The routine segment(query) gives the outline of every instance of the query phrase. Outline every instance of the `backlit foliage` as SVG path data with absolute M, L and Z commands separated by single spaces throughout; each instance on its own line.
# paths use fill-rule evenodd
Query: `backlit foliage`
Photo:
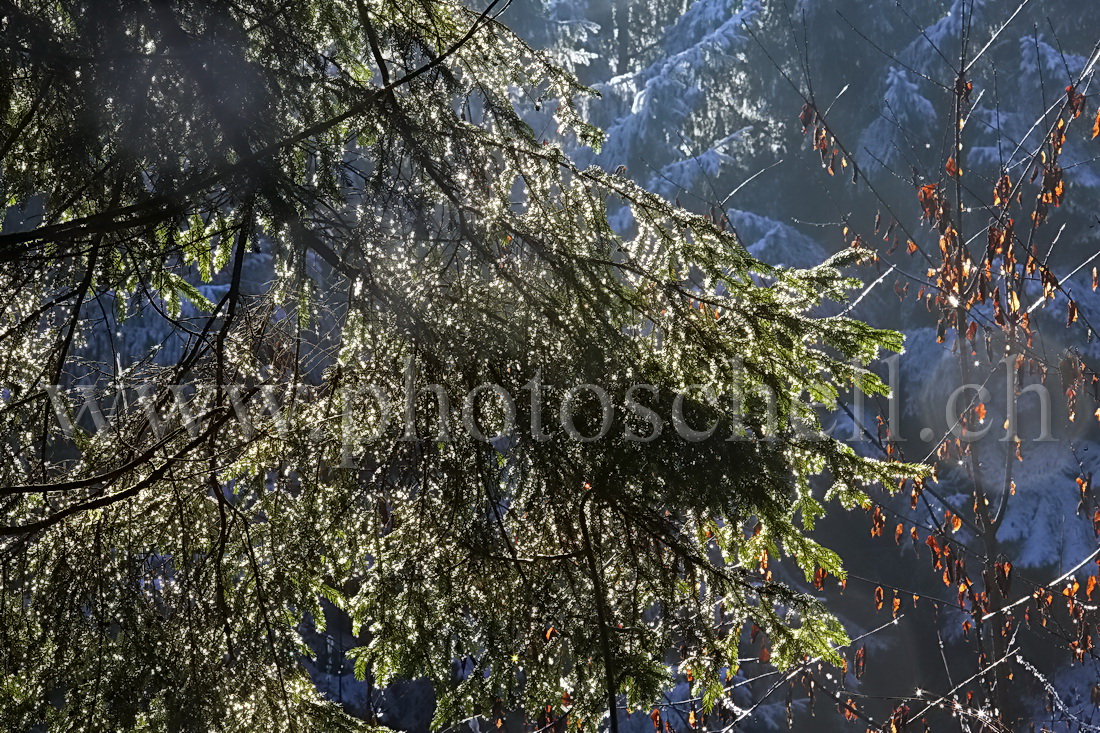
M 324 623 L 322 602 L 342 608 L 363 633 L 356 670 L 382 683 L 426 675 L 436 685 L 438 727 L 478 713 L 521 708 L 593 727 L 606 715 L 610 693 L 630 705 L 651 704 L 672 675 L 665 652 L 678 645 L 705 709 L 736 667 L 743 629 L 751 625 L 767 639 L 768 658 L 779 666 L 810 656 L 840 662 L 834 647 L 846 641 L 844 629 L 816 600 L 773 579 L 768 563 L 790 561 L 807 579 L 844 573 L 837 556 L 805 536 L 829 499 L 863 503 L 863 487 L 912 469 L 858 457 L 850 448 L 818 434 L 814 402 L 829 404 L 851 383 L 883 392 L 882 382 L 857 365 L 900 346 L 900 337 L 843 317 L 814 317 L 822 298 L 841 299 L 855 284 L 840 271 L 864 254 L 853 249 L 809 271 L 774 268 L 754 259 L 721 219 L 689 214 L 627 180 L 596 168 L 581 169 L 563 152 L 566 142 L 598 146 L 601 133 L 580 120 L 573 101 L 586 90 L 511 33 L 496 17 L 503 3 L 474 11 L 454 1 L 33 2 L 0 5 L 0 191 L 11 209 L 0 240 L 0 718 L 8 730 L 49 722 L 52 729 L 337 730 L 357 723 L 319 697 L 299 661 L 309 652 L 299 633 Z M 659 388 L 651 407 L 669 416 L 676 391 L 703 384 L 728 398 L 688 400 L 692 425 L 727 417 L 710 441 L 683 441 L 668 427 L 651 443 L 623 437 L 633 416 L 621 407 L 631 384 Z M 591 443 L 569 439 L 556 420 L 566 389 L 590 382 L 616 399 L 615 430 Z M 457 429 L 463 398 L 480 383 L 498 383 L 515 398 L 517 430 L 490 443 Z M 419 400 L 412 431 L 383 423 L 377 390 L 389 390 L 401 415 L 406 379 L 415 388 L 438 383 L 452 400 L 448 441 L 432 396 Z M 539 380 L 548 440 L 531 437 L 531 380 Z M 729 395 L 744 394 L 745 431 L 751 440 L 731 440 Z M 608 202 L 629 207 L 635 225 L 625 237 L 607 221 Z M 776 394 L 779 423 L 768 431 L 760 386 Z M 484 409 L 483 433 L 498 431 L 501 415 Z M 104 406 L 104 425 L 96 425 L 87 398 Z M 577 424 L 588 434 L 597 424 L 582 409 Z

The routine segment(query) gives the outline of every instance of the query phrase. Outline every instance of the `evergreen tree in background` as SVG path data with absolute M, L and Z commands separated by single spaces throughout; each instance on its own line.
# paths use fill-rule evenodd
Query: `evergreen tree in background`
M 705 710 L 718 701 L 749 623 L 767 639 L 762 656 L 783 667 L 807 656 L 839 663 L 845 630 L 819 602 L 772 577 L 782 559 L 806 576 L 843 573 L 838 556 L 806 536 L 829 499 L 862 504 L 865 487 L 912 470 L 864 458 L 819 431 L 814 402 L 833 404 L 840 387 L 882 393 L 882 382 L 859 365 L 901 345 L 899 336 L 847 318 L 810 315 L 823 298 L 842 299 L 854 284 L 839 271 L 864 254 L 856 249 L 804 271 L 769 266 L 750 254 L 721 217 L 691 214 L 619 175 L 577 165 L 565 151 L 603 139 L 576 111 L 584 86 L 501 24 L 502 0 L 474 10 L 454 1 L 363 0 L 332 2 L 44 2 L 0 1 L 0 190 L 9 208 L 0 242 L 5 307 L 0 312 L 3 461 L 0 468 L 0 723 L 6 729 L 334 730 L 358 725 L 318 693 L 303 667 L 303 629 L 324 624 L 321 599 L 344 610 L 369 641 L 351 652 L 359 676 L 430 678 L 438 696 L 435 726 L 517 709 L 595 728 L 613 706 L 652 704 L 672 676 L 665 657 L 675 646 Z M 626 407 L 622 397 L 636 383 L 655 387 L 637 398 L 663 417 L 681 410 L 696 431 L 720 423 L 712 439 L 690 440 Z M 609 205 L 630 211 L 627 237 L 608 223 Z M 615 398 L 610 417 L 595 408 L 587 383 Z M 573 405 L 579 435 L 606 437 L 577 439 L 556 418 Z M 775 425 L 761 387 L 776 397 Z

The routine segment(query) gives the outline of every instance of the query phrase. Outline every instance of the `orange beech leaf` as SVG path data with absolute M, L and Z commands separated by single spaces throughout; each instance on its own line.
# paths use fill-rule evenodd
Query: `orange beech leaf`
M 996 206 L 1009 204 L 1012 191 L 1012 187 L 1011 180 L 1008 174 L 1003 174 L 996 185 L 994 191 L 994 205 Z
M 884 602 L 884 592 L 881 586 L 877 586 L 874 592 L 874 597 L 876 610 L 881 610 Z
M 1011 592 L 1011 582 L 1012 564 L 1008 561 L 995 563 L 994 570 L 995 580 L 1002 594 L 1007 597 Z
M 918 189 L 918 198 L 922 207 L 924 217 L 931 221 L 936 219 L 941 206 L 941 201 L 938 188 L 938 184 L 932 183 L 923 185 Z
M 880 537 L 883 535 L 883 531 L 885 524 L 885 518 L 881 511 L 880 507 L 875 506 L 873 511 L 872 520 L 872 527 L 870 531 L 872 537 Z
M 933 535 L 929 535 L 925 542 L 930 549 L 932 554 L 933 568 L 938 569 L 941 565 L 941 550 L 938 543 Z
M 1086 99 L 1084 94 L 1077 92 L 1074 87 L 1071 85 L 1066 87 L 1067 102 L 1073 114 L 1074 118 L 1079 117 L 1083 112 Z
M 802 108 L 800 115 L 800 121 L 802 125 L 802 132 L 806 133 L 809 127 L 816 121 L 817 116 L 815 108 L 807 103 Z

